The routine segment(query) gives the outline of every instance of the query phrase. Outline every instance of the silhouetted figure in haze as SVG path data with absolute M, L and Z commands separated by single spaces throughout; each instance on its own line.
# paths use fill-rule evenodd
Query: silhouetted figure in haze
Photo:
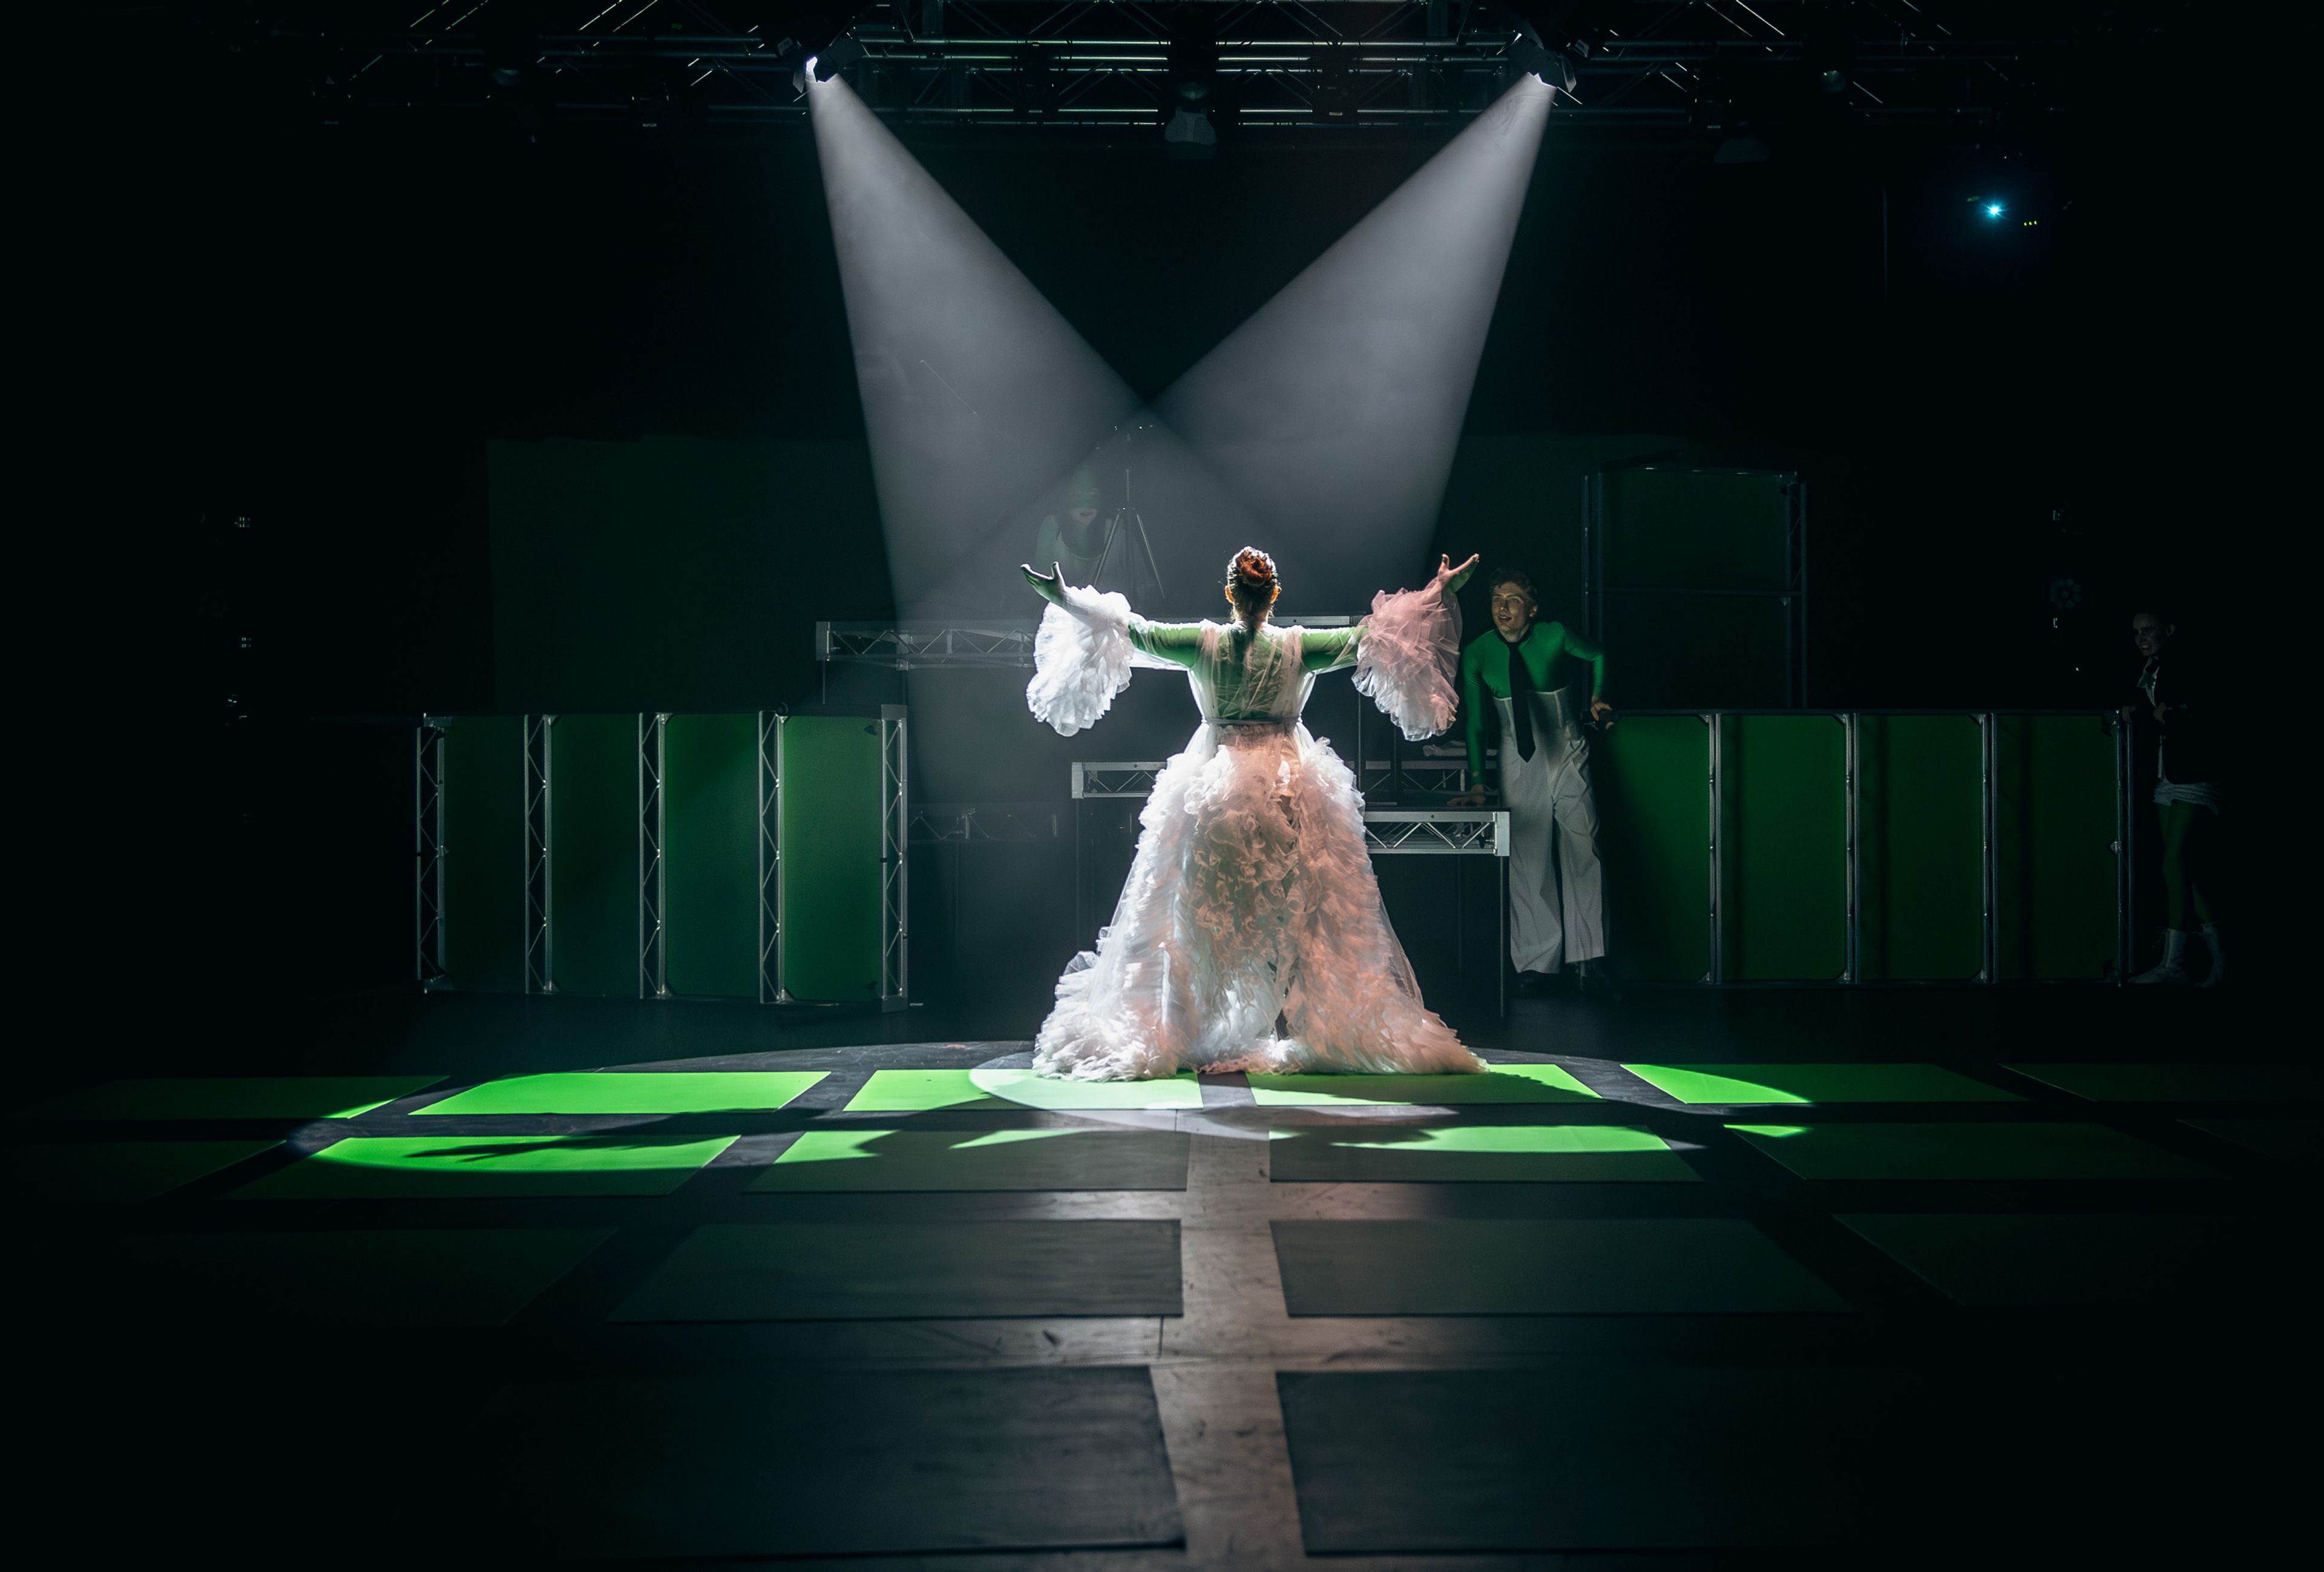
M 2189 643 L 2166 613 L 2144 609 L 2132 616 L 2133 641 L 2145 661 L 2137 683 L 2159 729 L 2157 778 L 2153 798 L 2161 828 L 2162 867 L 2167 895 L 2167 925 L 2163 955 L 2158 965 L 2129 979 L 2135 985 L 2185 985 L 2194 980 L 2189 966 L 2190 939 L 2199 928 L 2209 963 L 2197 987 L 2216 987 L 2224 981 L 2224 954 L 2217 902 L 2217 862 L 2224 765 L 2219 709 L 2225 698 L 2206 669 L 2199 646 Z

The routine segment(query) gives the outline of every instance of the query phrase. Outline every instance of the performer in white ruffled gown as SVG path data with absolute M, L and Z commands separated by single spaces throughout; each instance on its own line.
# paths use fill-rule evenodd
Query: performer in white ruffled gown
M 1371 614 L 1353 628 L 1277 628 L 1268 618 L 1278 587 L 1271 559 L 1250 549 L 1236 554 L 1226 587 L 1234 623 L 1153 624 L 1134 614 L 1122 596 L 1074 587 L 1026 567 L 1027 580 L 1051 604 L 1038 633 L 1030 710 L 1066 736 L 1102 717 L 1138 666 L 1185 668 L 1204 723 L 1159 773 L 1145 808 L 1132 870 L 1096 951 L 1079 954 L 1056 985 L 1056 1005 L 1038 1036 L 1033 1067 L 1044 1076 L 1088 1080 L 1148 1079 L 1188 1069 L 1387 1073 L 1475 1072 L 1486 1068 L 1422 1002 L 1408 961 L 1387 919 L 1364 841 L 1361 796 L 1347 765 L 1298 720 L 1316 674 L 1352 665 L 1355 683 L 1415 741 L 1446 730 L 1455 712 L 1460 620 L 1452 595 L 1475 566 L 1443 563 L 1423 590 L 1376 596 Z

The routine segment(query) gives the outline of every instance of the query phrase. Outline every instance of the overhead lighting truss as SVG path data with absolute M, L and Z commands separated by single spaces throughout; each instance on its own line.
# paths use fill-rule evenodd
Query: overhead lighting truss
M 1459 120 L 1483 111 L 1540 47 L 1511 12 L 1477 0 L 887 0 L 861 13 L 844 32 L 847 80 L 876 112 L 905 122 L 1125 128 L 1160 125 L 1176 109 L 1171 43 L 1194 33 L 1216 44 L 1211 104 L 1241 127 L 1390 126 Z M 2071 41 L 1962 37 L 1929 7 L 1896 0 L 1616 0 L 1590 7 L 1589 53 L 1563 52 L 1575 80 L 1558 96 L 1561 121 L 1674 129 L 1792 109 L 1869 120 L 1978 121 L 2040 99 L 2048 66 Z M 562 119 L 619 121 L 643 126 L 805 121 L 802 62 L 833 40 L 776 38 L 748 0 L 604 6 L 603 0 L 551 1 L 515 53 L 486 5 L 446 7 L 407 27 L 271 30 L 258 46 L 298 53 L 314 73 L 326 117 L 400 116 L 425 110 L 485 112 L 514 97 Z

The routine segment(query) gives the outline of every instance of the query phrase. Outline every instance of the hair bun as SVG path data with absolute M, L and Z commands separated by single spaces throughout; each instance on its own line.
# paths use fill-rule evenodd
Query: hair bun
M 1277 580 L 1276 564 L 1268 554 L 1256 548 L 1247 547 L 1239 550 L 1231 560 L 1228 576 L 1229 583 L 1237 587 L 1272 587 Z

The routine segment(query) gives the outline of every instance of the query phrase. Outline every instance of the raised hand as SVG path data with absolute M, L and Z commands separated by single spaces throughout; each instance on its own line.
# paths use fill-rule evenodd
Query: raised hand
M 1020 564 L 1020 569 L 1029 587 L 1046 601 L 1059 605 L 1064 603 L 1061 565 L 1053 563 L 1051 572 L 1045 575 L 1037 571 L 1028 564 Z
M 1448 593 L 1456 592 L 1462 587 L 1471 576 L 1480 559 L 1479 554 L 1474 554 L 1457 568 L 1452 565 L 1448 555 L 1442 555 L 1437 577 L 1443 589 Z

